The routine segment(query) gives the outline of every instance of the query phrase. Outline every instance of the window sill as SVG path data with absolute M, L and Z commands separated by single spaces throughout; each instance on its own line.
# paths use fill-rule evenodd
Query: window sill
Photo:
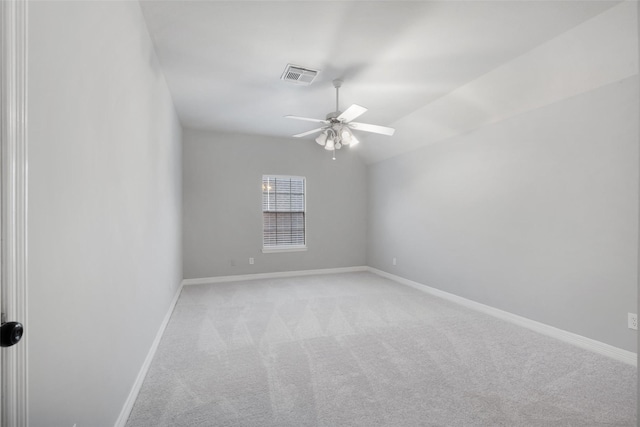
M 305 246 L 291 246 L 289 247 L 283 246 L 281 247 L 265 248 L 264 246 L 262 249 L 262 253 L 277 253 L 292 252 L 296 252 L 307 251 L 307 247 Z

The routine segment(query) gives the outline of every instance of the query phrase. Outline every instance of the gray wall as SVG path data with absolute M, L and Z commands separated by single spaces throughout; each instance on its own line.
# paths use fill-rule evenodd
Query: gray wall
M 368 265 L 485 304 L 635 352 L 638 345 L 634 331 L 627 329 L 626 312 L 637 312 L 638 178 L 638 75 L 480 129 L 371 166 L 369 172 Z M 397 257 L 397 266 L 392 265 L 392 257 Z
M 121 410 L 181 281 L 181 128 L 155 57 L 138 2 L 29 2 L 29 153 L 28 282 L 29 316 L 26 326 L 29 356 L 29 410 L 31 426 L 113 426 Z
M 337 152 L 337 160 L 331 161 L 331 154 L 310 140 L 276 139 L 244 135 L 212 133 L 194 130 L 185 130 L 183 157 L 183 221 L 184 272 L 185 278 L 200 278 L 229 275 L 355 266 L 365 265 L 366 205 L 366 167 L 354 152 L 346 148 Z M 261 179 L 263 174 L 306 176 L 307 194 L 307 251 L 284 253 L 262 253 Z M 248 257 L 255 257 L 255 265 L 249 265 Z

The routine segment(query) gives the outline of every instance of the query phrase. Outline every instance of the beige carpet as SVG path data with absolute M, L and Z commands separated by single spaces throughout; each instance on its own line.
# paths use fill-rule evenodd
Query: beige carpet
M 369 273 L 351 273 L 185 287 L 179 300 L 126 426 L 580 426 L 636 426 L 636 399 L 637 369 L 446 301 Z

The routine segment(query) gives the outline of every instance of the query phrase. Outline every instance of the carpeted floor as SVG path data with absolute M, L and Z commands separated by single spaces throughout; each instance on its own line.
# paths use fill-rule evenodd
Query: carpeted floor
M 637 369 L 435 297 L 369 273 L 353 273 L 193 286 L 184 288 L 126 426 L 510 426 L 636 426 L 636 399 Z

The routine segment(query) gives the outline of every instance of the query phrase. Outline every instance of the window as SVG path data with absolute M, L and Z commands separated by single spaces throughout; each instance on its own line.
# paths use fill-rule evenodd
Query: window
M 270 176 L 264 175 L 262 179 L 263 240 L 263 252 L 306 250 L 305 187 L 305 178 L 289 176 Z

